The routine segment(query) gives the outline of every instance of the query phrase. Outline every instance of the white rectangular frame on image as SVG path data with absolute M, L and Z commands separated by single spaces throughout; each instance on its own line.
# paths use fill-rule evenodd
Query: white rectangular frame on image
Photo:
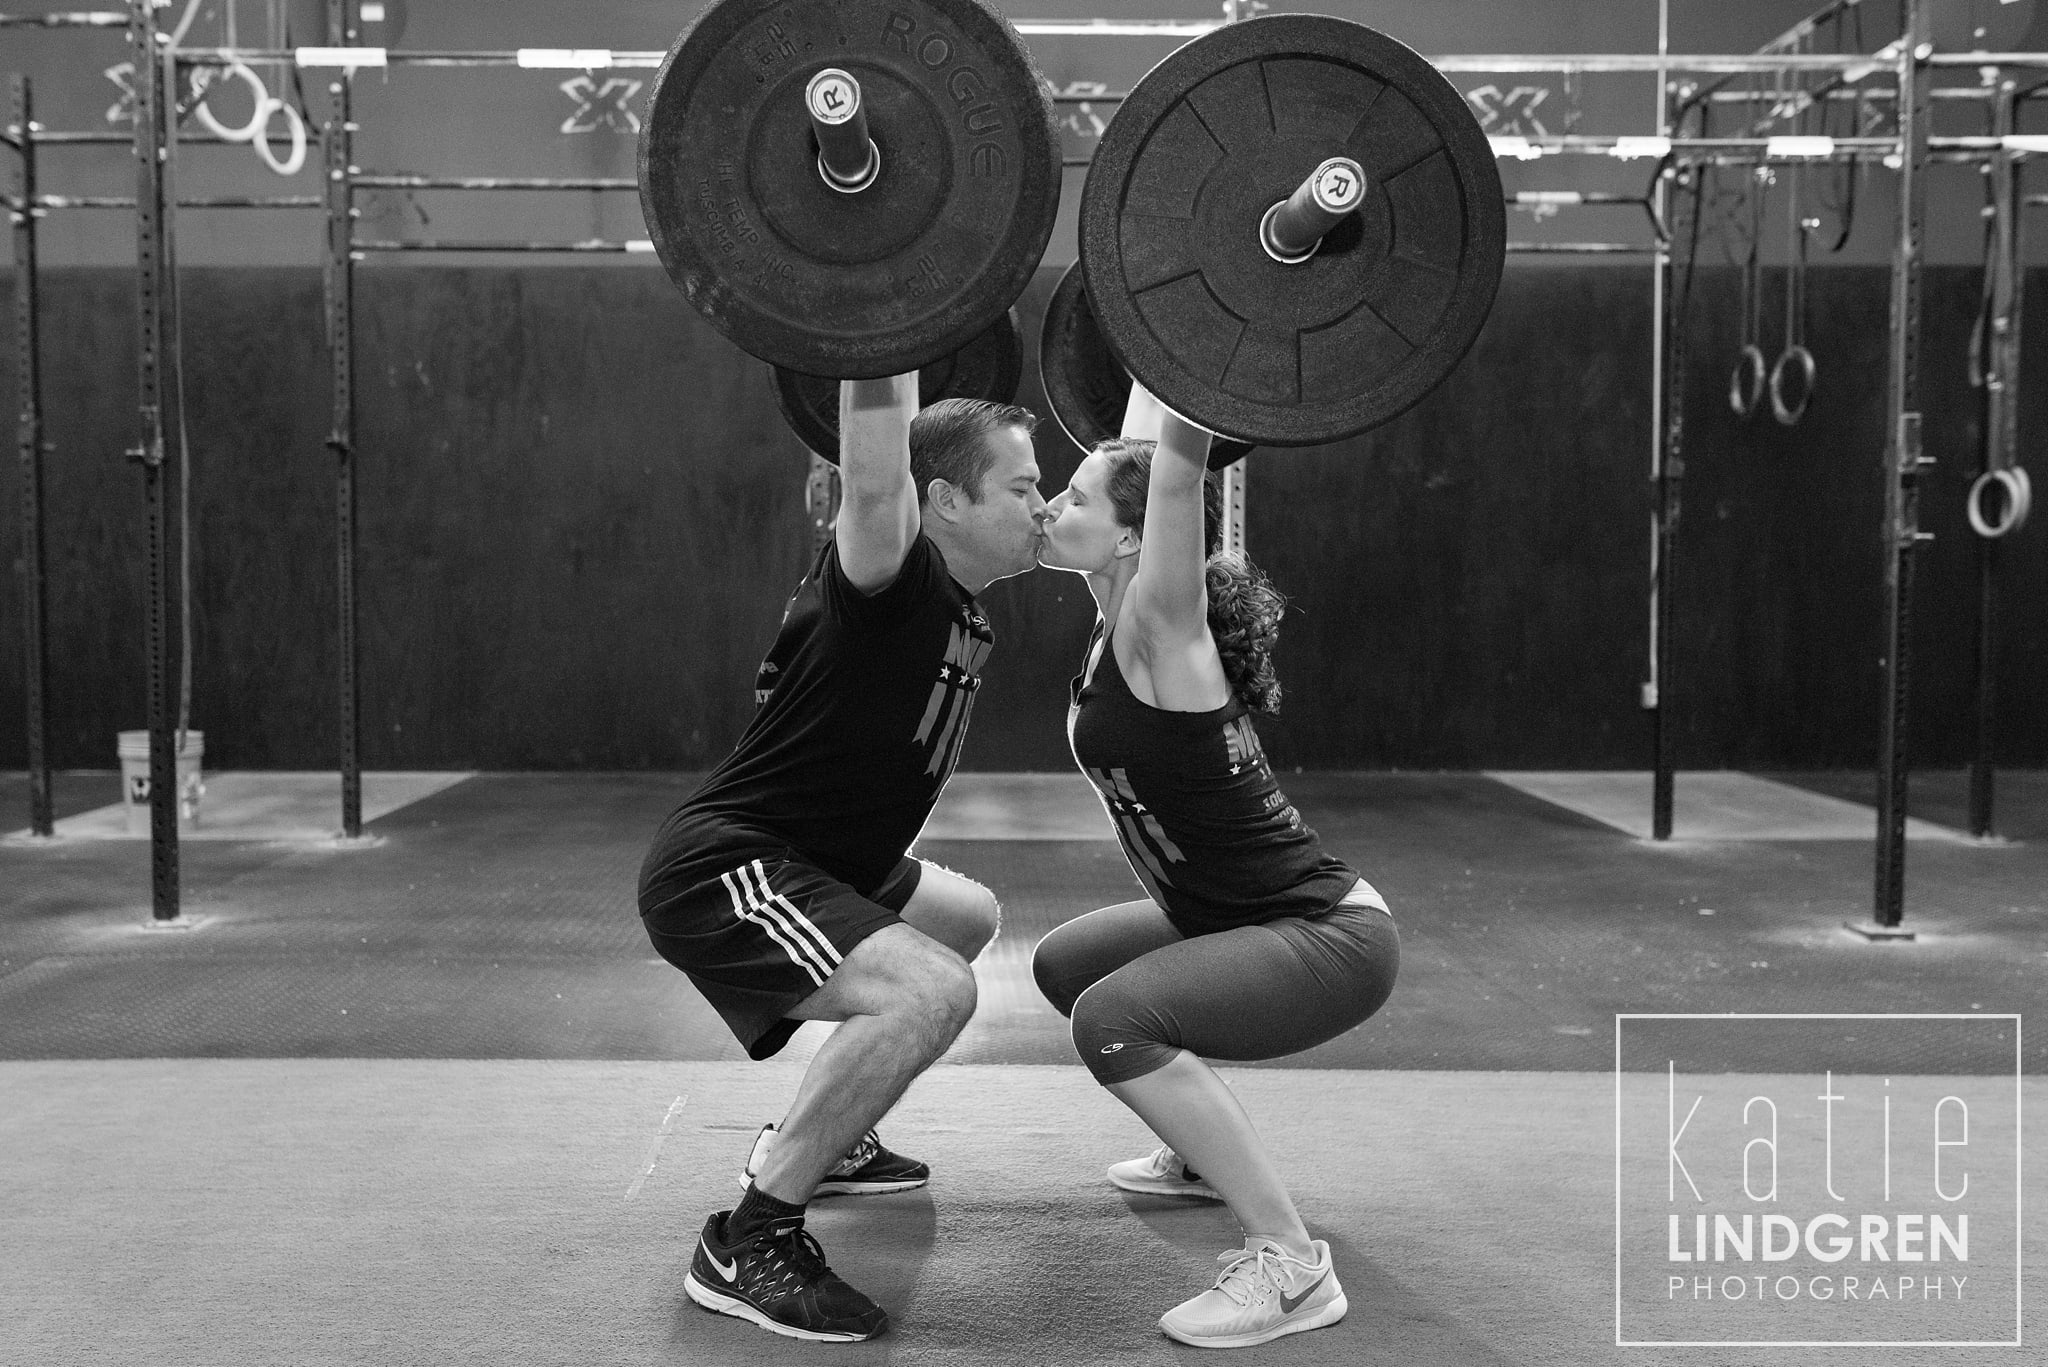
M 2016 1013 L 1616 1013 L 1614 1045 L 1614 1164 L 1615 1184 L 1614 1347 L 2023 1347 L 2024 1246 L 2023 1229 L 2023 1087 L 2022 1016 Z M 1806 1021 L 1841 1020 L 1934 1020 L 2011 1021 L 2014 1030 L 2015 1272 L 2014 1339 L 1999 1340 L 1625 1340 L 1622 1329 L 1621 1054 L 1622 1023 L 1627 1020 L 1783 1020 Z

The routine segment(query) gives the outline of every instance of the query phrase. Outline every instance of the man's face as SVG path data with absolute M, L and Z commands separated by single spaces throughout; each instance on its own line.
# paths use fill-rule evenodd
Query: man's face
M 984 438 L 995 451 L 995 459 L 982 482 L 980 500 L 960 503 L 959 531 L 996 570 L 995 578 L 1020 573 L 1033 567 L 1044 542 L 1042 523 L 1048 508 L 1038 488 L 1039 471 L 1030 435 L 1017 426 L 1002 426 Z

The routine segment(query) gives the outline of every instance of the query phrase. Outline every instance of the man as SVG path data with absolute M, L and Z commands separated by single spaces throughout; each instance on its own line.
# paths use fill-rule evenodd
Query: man
M 973 596 L 992 582 L 1035 565 L 1044 513 L 1027 409 L 952 399 L 918 413 L 915 374 L 841 384 L 841 508 L 834 535 L 793 597 L 758 678 L 759 711 L 731 755 L 665 823 L 643 866 L 638 904 L 656 950 L 687 973 L 756 1060 L 775 1054 L 806 1019 L 840 1023 L 816 1054 L 780 1127 L 765 1127 L 746 1169 L 747 1192 L 733 1210 L 708 1217 L 684 1288 L 701 1305 L 794 1338 L 840 1341 L 872 1338 L 887 1326 L 886 1312 L 833 1274 L 803 1223 L 805 1204 L 817 1193 L 899 1190 L 924 1184 L 927 1168 L 882 1148 L 872 1128 L 966 1025 L 977 997 L 969 962 L 995 935 L 1000 909 L 985 887 L 905 856 L 956 763 L 992 633 Z

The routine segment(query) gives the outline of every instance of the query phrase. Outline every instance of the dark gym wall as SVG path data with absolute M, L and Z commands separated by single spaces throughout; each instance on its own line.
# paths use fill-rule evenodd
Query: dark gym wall
M 766 368 L 726 346 L 656 274 L 571 267 L 365 271 L 359 306 L 364 757 L 371 767 L 699 768 L 721 757 L 750 714 L 753 667 L 807 558 L 803 455 L 776 415 Z M 1261 728 L 1278 763 L 1308 767 L 1643 767 L 1648 558 L 1647 280 L 1641 270 L 1514 268 L 1478 346 L 1442 389 L 1388 428 L 1329 448 L 1260 454 L 1251 468 L 1249 546 L 1294 603 L 1280 646 L 1285 709 Z M 1667 683 L 1685 765 L 1766 768 L 1866 764 L 1876 752 L 1882 564 L 1878 551 L 1885 272 L 1854 267 L 1814 275 L 1811 341 L 1823 369 L 1813 409 L 1797 429 L 1733 418 L 1723 394 L 1737 339 L 1735 271 L 1703 271 L 1692 318 L 1685 503 L 1676 568 L 1676 673 Z M 195 716 L 217 767 L 322 767 L 334 763 L 334 530 L 317 273 L 306 269 L 187 271 L 187 367 L 195 480 Z M 145 532 L 141 477 L 121 454 L 134 441 L 132 274 L 75 268 L 45 277 L 52 729 L 56 764 L 109 767 L 115 730 L 143 723 Z M 1917 763 L 1958 763 L 1969 747 L 1976 541 L 1961 520 L 1977 420 L 1963 365 L 1979 292 L 1975 272 L 1943 267 L 1927 273 L 1926 404 L 1934 472 L 1926 489 L 1912 735 Z M 1064 769 L 1064 691 L 1093 611 L 1078 578 L 1040 571 L 988 591 L 999 640 L 963 763 L 985 769 Z M 2003 763 L 2047 763 L 2048 553 L 2038 520 L 2001 549 Z M 19 469 L 0 462 L 0 561 L 11 568 L 0 623 L 0 718 L 21 718 Z M 1080 456 L 1048 421 L 1039 441 L 1047 491 L 1060 488 Z M 2028 383 L 2022 435 L 2038 470 L 2048 385 Z M 1019 306 L 1030 339 L 1055 276 L 1043 271 Z M 19 722 L 0 725 L 0 768 L 25 762 Z M 0 346 L 0 405 L 14 411 L 12 340 Z M 2024 366 L 2048 375 L 2048 332 L 2033 327 Z M 2028 316 L 2048 319 L 2048 273 L 2034 273 Z M 1033 364 L 1019 400 L 1045 412 Z
M 645 256 L 566 266 L 557 258 L 377 259 L 360 270 L 364 756 L 372 766 L 695 767 L 716 761 L 746 720 L 755 661 L 805 560 L 804 459 L 776 417 L 764 369 L 709 333 Z M 1288 704 L 1263 730 L 1277 759 L 1290 766 L 1643 766 L 1648 554 L 1648 284 L 1641 265 L 1519 261 L 1478 348 L 1442 391 L 1388 429 L 1327 450 L 1262 454 L 1252 473 L 1250 546 L 1294 600 L 1281 649 Z M 1800 428 L 1735 422 L 1721 395 L 1737 343 L 1733 271 L 1705 269 L 1695 310 L 1675 676 L 1665 682 L 1685 764 L 1862 765 L 1875 753 L 1881 567 L 1877 544 L 1888 176 L 1870 175 L 1850 249 L 1812 274 L 1821 395 Z M 334 763 L 334 531 L 315 213 L 182 215 L 196 527 L 196 715 L 215 765 L 319 767 Z M 133 221 L 122 213 L 54 213 L 43 228 L 53 731 L 58 764 L 108 766 L 115 730 L 142 722 L 144 526 L 140 476 L 120 455 L 134 440 Z M 358 81 L 362 164 L 386 171 L 629 176 L 646 71 L 569 72 L 400 70 Z M 1962 369 L 1977 300 L 1978 184 L 1964 167 L 1931 173 L 1928 307 L 1926 394 L 1936 469 L 1927 488 L 1912 735 L 1920 763 L 1959 761 L 1968 746 L 1976 541 L 1961 521 L 1976 415 Z M 1002 640 L 965 754 L 973 768 L 1063 768 L 1064 683 L 1091 612 L 1078 580 L 1040 573 L 989 590 Z M 1658 8 L 1651 0 L 1292 0 L 1274 7 L 1348 14 L 1433 53 L 1652 49 Z M 413 0 L 404 47 L 666 46 L 700 0 Z M 365 196 L 364 231 L 387 236 L 636 237 L 645 232 L 633 194 Z M 2048 760 L 2043 525 L 2040 519 L 2002 548 L 2005 762 Z M 51 128 L 109 127 L 118 34 L 0 31 L 0 69 L 36 75 L 41 121 Z M 1456 77 L 1504 117 L 1607 132 L 1649 132 L 1644 80 Z M 22 764 L 18 470 L 0 459 L 0 767 Z M 1672 7 L 1674 51 L 1748 51 L 1810 12 L 1812 0 L 1728 0 Z M 1040 66 L 1062 91 L 1129 85 L 1170 43 L 1033 39 Z M 316 187 L 316 171 L 280 181 L 245 148 L 193 148 L 180 159 L 186 190 L 271 193 Z M 1644 163 L 1551 159 L 1502 166 L 1509 188 L 1642 188 Z M 119 194 L 134 186 L 122 149 L 48 151 L 45 191 Z M 1212 16 L 1215 0 L 1010 0 L 1019 17 Z M 2024 447 L 2040 470 L 2048 320 L 2038 271 L 2030 300 Z M 1578 217 L 1510 216 L 1515 238 L 1640 235 L 1631 211 L 1588 210 Z M 1050 493 L 1079 457 L 1048 425 L 1040 447 Z M 2048 47 L 2048 24 L 2022 0 L 1997 12 L 2032 22 L 2017 46 Z M 320 0 L 290 0 L 294 42 L 318 33 Z M 1018 306 L 1029 342 L 1053 278 L 1048 269 Z M 1075 171 L 1048 263 L 1070 260 Z M 0 407 L 14 412 L 11 328 L 0 339 Z M 264 5 L 241 0 L 240 38 L 262 42 Z M 221 35 L 222 0 L 203 0 L 194 35 Z M 1875 46 L 1893 6 L 1866 0 Z M 1069 147 L 1085 150 L 1090 123 L 1070 112 Z M 1045 410 L 1032 367 L 1020 399 Z M 77 6 L 28 0 L 10 12 Z

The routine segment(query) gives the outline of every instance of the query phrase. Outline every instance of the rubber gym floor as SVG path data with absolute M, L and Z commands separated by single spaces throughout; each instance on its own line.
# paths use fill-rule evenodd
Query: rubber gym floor
M 781 1112 L 820 1026 L 771 1063 L 750 1064 L 684 978 L 652 955 L 633 912 L 634 876 L 650 835 L 692 775 L 480 774 L 412 786 L 349 848 L 310 830 L 216 827 L 181 846 L 187 930 L 149 930 L 149 844 L 114 837 L 115 775 L 59 774 L 59 839 L 0 841 L 0 1243 L 12 1268 L 0 1361 L 203 1363 L 1169 1362 L 1201 1355 L 1157 1334 L 1157 1314 L 1206 1284 L 1236 1228 L 1221 1206 L 1119 1194 L 1101 1169 L 1151 1146 L 1144 1128 L 1091 1082 L 1028 976 L 1032 944 L 1061 920 L 1135 893 L 1088 790 L 1074 777 L 959 775 L 917 852 L 988 884 L 1004 902 L 1002 935 L 976 965 L 981 1005 L 964 1035 L 881 1128 L 887 1143 L 932 1162 L 930 1187 L 897 1196 L 817 1202 L 811 1220 L 837 1270 L 892 1310 L 891 1332 L 864 1345 L 802 1345 L 696 1309 L 680 1289 L 697 1225 L 731 1201 L 752 1131 Z M 1402 932 L 1402 975 L 1388 1007 L 1354 1032 L 1302 1055 L 1225 1073 L 1268 1138 L 1312 1230 L 1331 1241 L 1352 1309 L 1342 1325 L 1244 1352 L 1249 1362 L 1470 1364 L 1810 1362 L 1810 1347 L 1637 1347 L 1618 1307 L 1619 1015 L 1956 1015 L 1986 1018 L 1965 1051 L 1911 1022 L 1793 1023 L 1696 1044 L 1689 1068 L 1757 1077 L 1804 1099 L 1832 1078 L 2007 1076 L 2006 1100 L 2043 1134 L 2048 1038 L 2007 1019 L 2041 1004 L 2048 975 L 2048 773 L 2000 774 L 1997 841 L 1966 839 L 1961 774 L 1915 774 L 1904 943 L 1871 943 L 1844 926 L 1871 920 L 1870 775 L 1680 776 L 1678 840 L 1641 840 L 1622 818 L 1644 776 L 1323 773 L 1285 780 L 1307 820 L 1387 894 Z M 1973 1266 L 1987 1295 L 2042 1301 L 2048 1195 L 2014 1153 L 2007 1186 L 2025 1185 L 2019 1267 Z M 2018 1362 L 2025 1347 L 1836 1350 L 1826 1361 Z M 26 777 L 0 774 L 0 808 L 25 825 Z M 2014 1335 L 2009 1309 L 1981 1341 Z

